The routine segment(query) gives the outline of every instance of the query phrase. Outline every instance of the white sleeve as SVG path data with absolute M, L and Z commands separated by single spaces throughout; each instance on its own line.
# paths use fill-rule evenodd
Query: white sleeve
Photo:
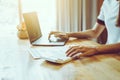
M 105 2 L 105 0 L 104 1 L 101 7 L 100 12 L 97 18 L 102 21 L 104 21 L 104 10 L 105 6 L 104 8 Z

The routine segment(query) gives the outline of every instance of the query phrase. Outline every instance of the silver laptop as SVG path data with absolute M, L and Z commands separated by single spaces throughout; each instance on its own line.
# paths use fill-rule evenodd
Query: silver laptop
M 52 40 L 54 41 L 49 41 L 48 38 L 48 34 L 42 34 L 42 33 L 39 22 L 38 17 L 36 12 L 31 12 L 27 13 L 23 13 L 23 17 L 25 22 L 28 34 L 30 42 L 32 45 L 41 46 L 61 46 L 65 45 L 65 44 L 67 40 L 61 41 L 59 41 L 55 40 L 57 41 Z

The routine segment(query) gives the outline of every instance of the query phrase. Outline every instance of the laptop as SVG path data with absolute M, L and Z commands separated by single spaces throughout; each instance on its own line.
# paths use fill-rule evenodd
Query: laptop
M 69 47 L 67 46 L 56 46 L 54 47 L 32 47 L 28 48 L 28 52 L 31 54 L 34 59 L 43 59 L 50 62 L 55 63 L 61 64 L 66 63 L 72 60 L 72 58 L 67 56 L 66 56 L 65 52 L 67 51 Z
M 61 46 L 65 45 L 65 44 L 67 40 L 65 40 L 63 41 L 64 40 L 60 41 L 56 40 L 59 38 L 51 38 L 55 40 L 51 41 L 49 41 L 48 38 L 48 34 L 42 34 L 42 33 L 39 22 L 38 17 L 36 12 L 30 12 L 28 13 L 23 13 L 24 23 L 25 21 L 27 32 L 28 32 L 28 36 L 31 44 L 34 46 Z

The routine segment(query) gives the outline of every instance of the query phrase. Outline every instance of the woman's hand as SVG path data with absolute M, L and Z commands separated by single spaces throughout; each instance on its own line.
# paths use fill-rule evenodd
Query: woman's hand
M 55 35 L 53 36 L 61 38 L 61 40 L 68 40 L 69 38 L 67 34 L 63 32 L 53 31 L 49 33 L 48 40 L 50 39 L 51 35 Z
M 68 55 L 66 56 L 72 57 L 74 59 L 82 57 L 90 56 L 98 53 L 97 49 L 95 48 L 97 47 L 92 47 L 78 46 L 75 46 L 71 47 L 71 48 L 67 50 L 66 54 Z

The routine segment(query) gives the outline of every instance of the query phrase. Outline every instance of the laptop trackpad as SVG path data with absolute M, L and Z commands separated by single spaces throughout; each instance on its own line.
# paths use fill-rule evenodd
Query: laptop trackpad
M 60 42 L 62 41 L 49 41 L 46 37 L 42 37 L 40 38 L 32 43 L 32 44 L 37 45 L 46 45 L 51 46 L 54 45 L 52 46 L 57 45 L 64 45 L 65 43 L 65 41 Z

